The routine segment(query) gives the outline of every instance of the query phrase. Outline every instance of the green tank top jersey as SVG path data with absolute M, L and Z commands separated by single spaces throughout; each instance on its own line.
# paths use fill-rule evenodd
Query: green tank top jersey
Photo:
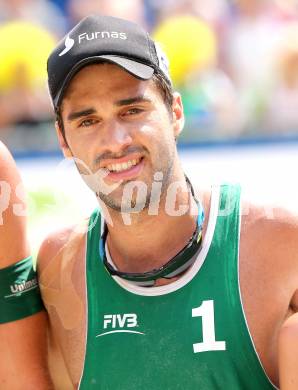
M 206 390 L 221 389 L 236 390 L 271 390 L 276 388 L 270 381 L 263 369 L 255 350 L 248 330 L 242 306 L 239 288 L 238 261 L 240 214 L 240 188 L 236 185 L 224 185 L 213 187 L 208 225 L 201 249 L 193 266 L 179 280 L 165 286 L 153 287 L 145 287 L 137 286 L 117 277 L 112 277 L 106 272 L 99 254 L 99 244 L 101 219 L 98 211 L 91 216 L 88 236 L 86 265 L 88 312 L 86 352 L 83 372 L 79 388 L 83 390 L 95 389 L 106 390 L 165 390 L 191 390 L 195 389 Z

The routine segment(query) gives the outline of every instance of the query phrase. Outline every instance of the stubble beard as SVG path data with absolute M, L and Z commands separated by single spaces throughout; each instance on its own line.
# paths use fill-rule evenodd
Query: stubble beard
M 95 195 L 108 207 L 113 210 L 117 212 L 125 213 L 142 212 L 148 210 L 149 206 L 158 203 L 162 199 L 163 199 L 167 190 L 168 186 L 171 182 L 173 174 L 174 155 L 169 156 L 169 161 L 167 161 L 167 166 L 157 167 L 153 170 L 150 184 L 143 183 L 146 185 L 147 191 L 139 191 L 137 197 L 137 190 L 133 192 L 133 196 L 126 198 L 124 196 L 124 189 L 127 184 L 133 185 L 134 181 L 127 181 L 119 186 L 116 190 L 118 192 L 120 188 L 121 195 L 119 200 L 118 196 L 113 195 L 114 191 L 107 195 L 99 191 Z M 161 190 L 155 190 L 152 186 L 154 181 L 153 177 L 156 172 L 162 172 L 162 183 Z

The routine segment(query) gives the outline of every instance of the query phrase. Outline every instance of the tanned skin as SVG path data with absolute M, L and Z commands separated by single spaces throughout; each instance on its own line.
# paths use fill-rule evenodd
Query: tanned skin
M 281 328 L 279 340 L 279 372 L 280 386 L 281 390 L 294 390 L 298 389 L 298 358 L 297 354 L 298 344 L 298 314 L 296 313 L 288 318 L 284 323 Z
M 47 324 L 47 316 L 45 311 L 20 320 L 3 324 L 0 324 L 0 386 L 1 390 L 23 390 L 24 388 L 30 390 L 48 390 L 53 389 L 47 366 L 47 344 L 46 340 Z M 29 256 L 30 254 L 30 249 L 28 244 L 26 226 L 26 217 L 18 214 L 25 214 L 19 211 L 25 211 L 25 203 L 21 195 L 21 179 L 14 161 L 11 155 L 5 146 L 0 142 L 0 175 L 2 184 L 1 188 L 2 202 L 1 204 L 3 221 L 0 225 L 0 269 L 11 265 Z M 3 191 L 7 191 L 8 197 L 3 201 Z M 18 213 L 15 212 L 14 205 L 17 205 Z

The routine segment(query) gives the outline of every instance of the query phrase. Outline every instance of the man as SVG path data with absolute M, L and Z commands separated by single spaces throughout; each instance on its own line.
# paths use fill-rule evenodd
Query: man
M 26 211 L 21 180 L 13 159 L 5 146 L 0 142 L 0 157 L 1 189 L 0 238 L 0 343 L 1 347 L 0 362 L 0 390 L 37 389 L 43 389 L 48 390 L 53 388 L 47 368 L 46 347 L 46 317 L 40 297 L 37 281 L 32 265 L 32 259 L 29 255 L 29 247 L 26 234 Z
M 45 240 L 40 250 L 38 263 L 42 295 L 49 314 L 52 335 L 61 351 L 73 386 L 82 389 L 274 389 L 279 383 L 278 360 L 278 335 L 285 321 L 293 316 L 298 307 L 298 260 L 296 219 L 280 210 L 274 210 L 274 220 L 266 218 L 266 210 L 243 201 L 240 213 L 240 188 L 236 186 L 217 186 L 207 191 L 194 191 L 190 182 L 183 173 L 177 153 L 176 140 L 185 124 L 180 94 L 172 92 L 166 58 L 144 30 L 132 23 L 111 17 L 91 16 L 81 21 L 54 50 L 48 60 L 49 89 L 57 117 L 56 126 L 60 144 L 65 156 L 73 158 L 83 178 L 96 194 L 103 212 L 95 211 L 83 226 L 65 229 L 52 235 Z

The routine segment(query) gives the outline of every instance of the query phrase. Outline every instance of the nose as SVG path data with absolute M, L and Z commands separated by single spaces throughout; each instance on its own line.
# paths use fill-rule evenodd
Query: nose
M 132 144 L 132 138 L 129 129 L 126 124 L 120 123 L 116 120 L 113 120 L 106 124 L 104 132 L 104 136 L 102 139 L 102 145 L 106 151 L 117 154 L 123 151 Z

